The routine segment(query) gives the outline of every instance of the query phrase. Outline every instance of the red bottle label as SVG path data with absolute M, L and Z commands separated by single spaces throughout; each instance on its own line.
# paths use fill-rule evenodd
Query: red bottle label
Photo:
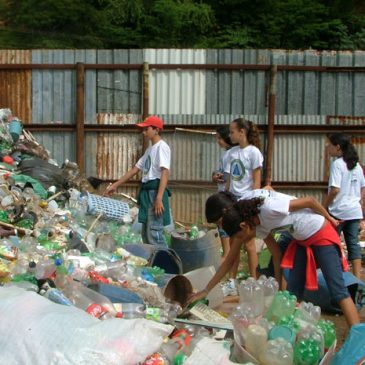
M 107 308 L 95 303 L 92 304 L 91 305 L 90 304 L 86 310 L 87 314 L 88 313 L 94 317 L 99 318 L 108 312 Z

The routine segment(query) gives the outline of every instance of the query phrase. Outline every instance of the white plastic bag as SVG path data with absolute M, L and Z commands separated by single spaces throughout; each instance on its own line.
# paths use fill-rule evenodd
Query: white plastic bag
M 17 287 L 1 287 L 0 292 L 0 364 L 15 365 L 67 365 L 71 364 L 84 365 L 114 364 L 123 365 L 134 365 L 142 361 L 150 354 L 158 350 L 162 343 L 163 338 L 171 332 L 174 327 L 143 319 L 137 319 L 129 320 L 113 318 L 105 321 L 101 321 L 75 307 L 63 306 L 52 302 L 33 292 L 29 292 Z

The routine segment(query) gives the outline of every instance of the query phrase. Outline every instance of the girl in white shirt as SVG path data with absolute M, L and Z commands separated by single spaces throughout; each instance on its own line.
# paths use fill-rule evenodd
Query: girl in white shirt
M 226 184 L 226 189 L 230 192 L 238 199 L 244 198 L 246 193 L 250 193 L 252 190 L 261 188 L 261 171 L 263 163 L 263 157 L 260 151 L 260 140 L 258 128 L 254 123 L 243 118 L 237 118 L 230 123 L 230 136 L 233 143 L 237 143 L 238 145 L 230 149 L 229 156 L 229 162 L 226 166 L 225 172 L 229 174 L 229 178 Z M 255 238 L 245 244 L 245 248 L 247 252 L 250 275 L 255 278 L 257 277 L 258 256 L 256 250 Z M 239 254 L 233 266 L 233 272 L 238 270 L 239 258 Z M 235 277 L 236 275 L 230 275 Z
M 338 224 L 337 220 L 330 216 L 326 210 L 313 198 L 309 197 L 296 199 L 283 194 L 275 197 L 258 197 L 239 201 L 225 211 L 222 221 L 222 225 L 225 230 L 234 240 L 228 256 L 204 290 L 191 297 L 189 301 L 194 301 L 206 296 L 209 292 L 226 274 L 239 251 L 242 244 L 257 236 L 264 238 L 270 250 L 275 249 L 275 244 L 272 236 L 277 232 L 289 232 L 293 239 L 286 251 L 281 263 L 282 268 L 291 268 L 288 280 L 288 290 L 301 300 L 305 288 L 312 290 L 318 289 L 316 269 L 317 265 L 321 269 L 333 300 L 339 304 L 350 327 L 359 322 L 359 317 L 354 303 L 345 285 L 342 274 L 342 270 L 347 270 L 348 266 L 341 247 L 341 243 L 337 234 L 333 227 Z
M 230 136 L 230 130 L 228 125 L 217 127 L 216 132 L 217 145 L 224 150 L 223 151 L 220 156 L 218 169 L 212 173 L 212 178 L 213 182 L 217 183 L 218 191 L 224 191 L 226 186 L 226 178 L 227 174 L 224 173 L 225 167 L 229 161 L 229 152 L 233 145 Z M 230 244 L 228 235 L 224 231 L 221 227 L 218 227 L 218 230 L 220 238 L 223 251 L 222 262 L 227 257 L 229 250 Z
M 362 204 L 365 192 L 365 180 L 362 168 L 359 163 L 358 153 L 352 144 L 349 136 L 341 133 L 336 133 L 329 136 L 327 146 L 330 156 L 337 158 L 331 163 L 330 170 L 330 174 L 328 186 L 328 193 L 324 205 L 331 215 L 341 221 L 336 229 L 339 234 L 343 233 L 348 253 L 348 259 L 352 265 L 353 274 L 358 278 L 361 278 L 361 250 L 358 238 L 360 221 L 363 217 L 363 213 Z

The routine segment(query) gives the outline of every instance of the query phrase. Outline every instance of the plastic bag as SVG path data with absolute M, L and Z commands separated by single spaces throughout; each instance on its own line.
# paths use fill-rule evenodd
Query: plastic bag
M 142 319 L 125 320 L 116 318 L 101 321 L 91 316 L 78 308 L 56 304 L 37 294 L 20 288 L 12 287 L 0 288 L 0 311 L 1 315 L 0 338 L 0 363 L 10 365 L 20 364 L 55 365 L 91 365 L 135 365 L 142 361 L 150 354 L 158 350 L 162 343 L 164 337 L 170 334 L 173 330 L 172 326 Z
M 357 364 L 357 362 L 362 363 L 360 360 L 365 360 L 365 323 L 352 326 L 349 334 L 345 342 L 342 347 L 334 357 L 331 362 L 331 365 L 348 365 Z

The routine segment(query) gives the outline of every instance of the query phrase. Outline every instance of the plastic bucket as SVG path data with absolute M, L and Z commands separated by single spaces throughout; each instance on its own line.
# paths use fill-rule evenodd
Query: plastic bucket
M 125 244 L 123 247 L 133 255 L 141 257 L 149 261 L 148 262 L 150 267 L 157 266 L 163 269 L 166 273 L 171 274 L 182 274 L 182 264 L 180 258 L 174 250 L 166 248 L 161 248 L 157 245 L 143 244 Z
M 183 270 L 184 273 L 203 267 L 213 265 L 217 270 L 221 261 L 220 251 L 221 245 L 217 229 L 211 229 L 203 237 L 191 240 L 183 238 L 176 230 L 171 232 L 171 247 L 179 256 L 182 262 Z
M 158 284 L 159 287 L 162 288 L 163 295 L 168 299 L 174 302 L 178 302 L 183 307 L 186 303 L 189 297 L 193 292 L 193 288 L 191 282 L 185 276 L 181 275 L 166 274 L 161 278 L 159 279 Z

